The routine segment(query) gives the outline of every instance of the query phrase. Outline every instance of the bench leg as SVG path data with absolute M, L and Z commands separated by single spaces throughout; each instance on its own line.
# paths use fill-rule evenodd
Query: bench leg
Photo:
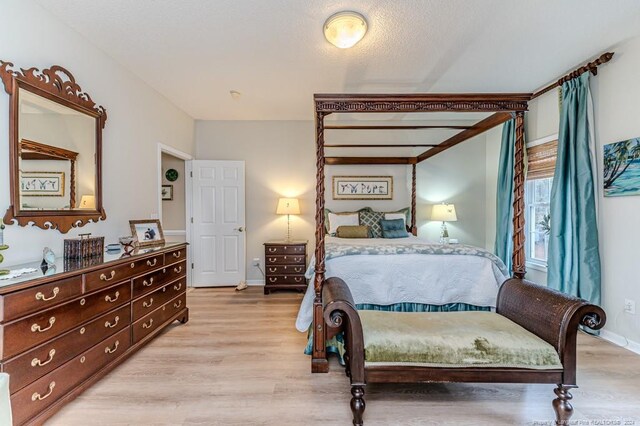
M 570 402 L 572 396 L 569 390 L 578 386 L 573 385 L 567 385 L 559 384 L 554 391 L 557 397 L 553 401 L 553 405 L 556 415 L 556 425 L 568 425 L 573 412 L 573 408 Z
M 363 419 L 362 419 L 365 408 L 364 393 L 364 385 L 352 385 L 351 391 L 352 395 L 351 404 L 351 408 L 353 415 L 353 426 L 363 426 Z

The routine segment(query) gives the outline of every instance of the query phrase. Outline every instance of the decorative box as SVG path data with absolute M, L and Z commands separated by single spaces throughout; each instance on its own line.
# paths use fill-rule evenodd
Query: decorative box
M 80 259 L 96 257 L 102 257 L 104 253 L 104 237 L 91 237 L 90 234 L 80 234 L 79 238 L 67 239 L 64 240 L 64 259 Z

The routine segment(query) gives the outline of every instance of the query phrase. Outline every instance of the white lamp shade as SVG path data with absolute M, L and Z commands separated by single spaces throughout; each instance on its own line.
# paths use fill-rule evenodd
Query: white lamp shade
M 296 215 L 300 214 L 299 200 L 295 198 L 279 198 L 276 214 L 287 215 L 291 214 Z
M 84 209 L 94 209 L 96 208 L 95 197 L 94 195 L 83 195 L 81 198 L 80 204 L 79 208 Z
M 367 23 L 364 17 L 360 13 L 349 11 L 343 11 L 335 14 L 328 18 L 324 25 L 324 33 L 325 37 L 330 43 L 339 48 L 345 49 L 353 46 L 359 42 L 364 36 L 367 30 Z
M 457 221 L 457 217 L 454 204 L 438 204 L 433 206 L 431 217 L 431 220 L 435 221 L 452 222 Z

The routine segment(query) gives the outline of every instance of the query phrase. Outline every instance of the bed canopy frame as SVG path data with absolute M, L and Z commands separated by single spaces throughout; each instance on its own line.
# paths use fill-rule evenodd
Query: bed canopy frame
M 535 93 L 426 94 L 314 94 L 316 134 L 316 196 L 315 265 L 313 317 L 312 373 L 328 372 L 326 345 L 327 333 L 323 317 L 322 288 L 325 277 L 325 165 L 411 165 L 411 216 L 410 231 L 416 236 L 416 165 L 421 162 L 510 120 L 515 117 L 515 140 L 512 265 L 514 278 L 524 278 L 526 273 L 525 260 L 525 204 L 524 199 L 525 169 L 524 113 L 528 108 L 529 101 L 588 71 L 596 75 L 598 66 L 609 61 L 614 53 L 605 53 L 596 60 L 578 68 Z M 335 113 L 425 113 L 429 112 L 481 112 L 493 114 L 470 126 L 424 125 L 351 125 L 325 124 L 325 117 Z M 426 130 L 439 128 L 453 129 L 462 131 L 438 144 L 325 144 L 325 130 Z M 339 156 L 325 157 L 325 148 L 375 148 L 422 147 L 429 148 L 417 156 Z

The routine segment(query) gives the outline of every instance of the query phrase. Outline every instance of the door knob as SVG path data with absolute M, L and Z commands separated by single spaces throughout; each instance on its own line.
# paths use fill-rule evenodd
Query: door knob
M 244 230 L 244 228 L 242 227 L 237 228 L 233 229 L 239 232 L 243 232 Z

